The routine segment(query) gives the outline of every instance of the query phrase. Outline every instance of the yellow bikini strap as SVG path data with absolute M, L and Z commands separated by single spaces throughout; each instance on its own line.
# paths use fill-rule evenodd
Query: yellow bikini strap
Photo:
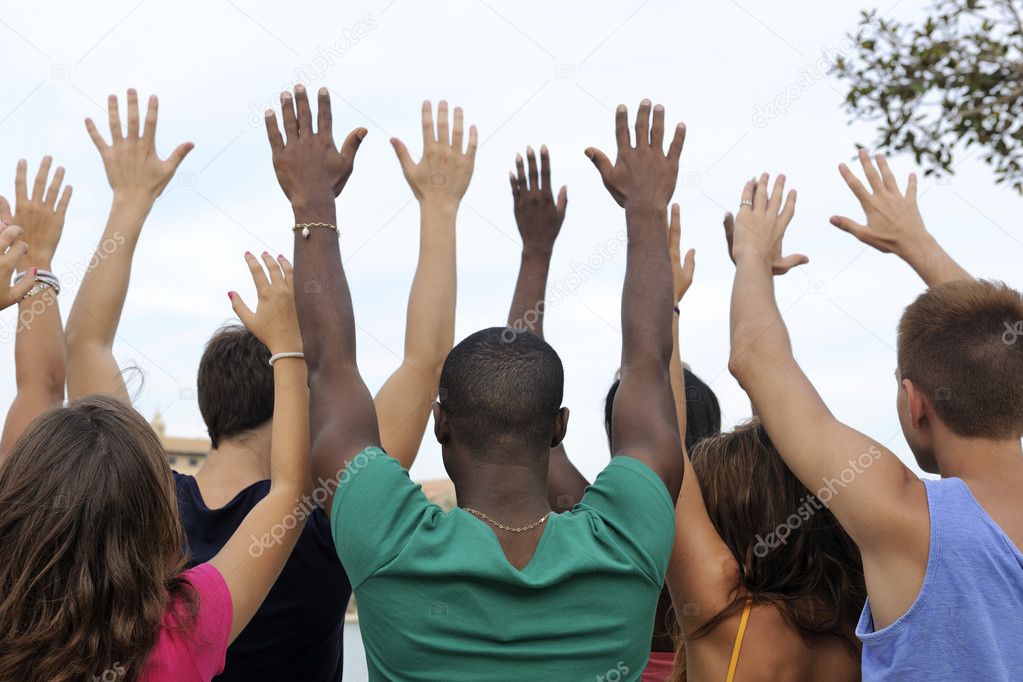
M 753 600 L 752 594 L 747 596 L 745 606 L 742 614 L 738 631 L 734 644 L 727 675 L 726 682 L 733 682 L 742 644 L 750 613 Z

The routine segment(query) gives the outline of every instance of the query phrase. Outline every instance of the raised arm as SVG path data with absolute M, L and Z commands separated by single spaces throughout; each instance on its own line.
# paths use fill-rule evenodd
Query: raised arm
M 468 145 L 464 148 L 463 111 L 456 106 L 449 136 L 448 105 L 444 100 L 438 104 L 436 131 L 433 120 L 431 102 L 425 101 L 422 108 L 423 154 L 418 163 L 413 161 L 404 143 L 396 138 L 391 140 L 406 179 L 419 203 L 421 220 L 419 259 L 408 302 L 403 362 L 378 391 L 375 402 L 383 449 L 407 469 L 411 467 L 419 450 L 437 392 L 441 369 L 454 340 L 456 294 L 456 214 L 472 175 L 477 144 L 476 126 L 469 126 Z
M 859 158 L 869 185 L 869 190 L 844 163 L 839 166 L 840 173 L 861 204 L 868 224 L 862 225 L 845 216 L 833 216 L 830 223 L 854 236 L 862 242 L 884 253 L 894 253 L 909 264 L 929 286 L 945 282 L 973 278 L 957 264 L 926 229 L 917 204 L 917 176 L 910 173 L 905 193 L 901 191 L 884 155 L 876 154 L 876 169 L 865 149 L 860 149 Z
M 0 222 L 17 225 L 23 230 L 21 238 L 33 247 L 18 260 L 17 268 L 32 293 L 19 301 L 15 332 L 15 371 L 17 394 L 8 412 L 0 442 L 0 459 L 9 451 L 28 424 L 47 409 L 63 402 L 65 377 L 65 349 L 63 328 L 57 300 L 58 292 L 52 277 L 54 254 L 62 233 L 66 211 L 72 192 L 70 185 L 61 190 L 64 174 L 62 166 L 57 168 L 47 189 L 52 159 L 47 155 L 39 166 L 30 197 L 27 187 L 27 161 L 21 160 L 17 165 L 15 188 L 16 205 L 13 217 L 6 199 L 0 197 Z M 46 273 L 37 281 L 35 272 Z
M 626 272 L 622 300 L 622 344 L 621 381 L 615 401 L 612 419 L 612 454 L 630 456 L 645 462 L 664 482 L 672 499 L 677 498 L 683 476 L 683 468 L 677 418 L 669 373 L 672 350 L 671 321 L 664 312 L 672 308 L 672 277 L 667 245 L 667 207 L 675 188 L 679 159 L 685 136 L 685 125 L 678 123 L 667 155 L 663 152 L 664 110 L 661 105 L 654 106 L 651 126 L 651 103 L 645 99 L 640 106 L 636 121 L 636 147 L 631 146 L 625 106 L 620 104 L 616 113 L 617 158 L 614 164 L 600 151 L 590 148 L 587 154 L 599 171 L 606 187 L 618 203 L 625 208 L 628 239 Z
M 553 247 L 564 220 L 567 203 L 567 188 L 562 186 L 555 201 L 551 182 L 549 153 L 546 146 L 541 146 L 539 169 L 533 147 L 527 147 L 526 163 L 521 155 L 516 155 L 516 171 L 510 174 L 514 214 L 523 245 L 518 276 L 507 323 L 509 327 L 523 328 L 543 338 L 543 319 L 546 312 L 545 295 Z M 548 491 L 551 508 L 558 512 L 571 509 L 581 498 L 589 483 L 569 460 L 563 444 L 550 450 L 548 473 Z
M 775 300 L 771 264 L 795 209 L 795 192 L 790 193 L 782 206 L 785 176 L 779 176 L 769 196 L 767 175 L 763 174 L 757 183 L 748 182 L 743 191 L 741 208 L 735 218 L 732 253 L 737 265 L 731 305 L 731 349 L 729 368 L 750 397 L 774 445 L 797 478 L 830 508 L 861 549 L 872 607 L 881 607 L 874 615 L 903 613 L 921 585 L 928 551 L 928 512 L 924 486 L 903 463 L 881 444 L 836 420 L 794 359 L 787 331 Z
M 190 143 L 180 144 L 165 161 L 158 157 L 155 145 L 158 104 L 156 96 L 150 97 L 144 124 L 141 130 L 137 92 L 130 89 L 127 95 L 127 132 L 123 135 L 117 97 L 109 96 L 108 107 L 111 142 L 107 144 L 91 119 L 86 119 L 86 127 L 101 156 L 113 196 L 109 217 L 97 250 L 84 277 L 68 318 L 67 327 L 67 387 L 70 399 L 98 393 L 109 394 L 127 402 L 130 398 L 112 349 L 129 284 L 134 253 L 147 215 L 185 157 L 194 146 Z
M 368 131 L 364 127 L 351 131 L 339 151 L 333 140 L 330 96 L 325 87 L 319 90 L 317 129 L 313 131 L 312 114 L 305 87 L 296 84 L 295 91 L 282 93 L 282 115 L 286 139 L 282 135 L 273 111 L 266 112 L 266 122 L 276 177 L 292 206 L 295 222 L 295 300 L 308 371 L 310 395 L 310 426 L 313 474 L 320 480 L 337 482 L 349 463 L 364 447 L 380 445 L 377 417 L 372 398 L 357 368 L 355 326 L 351 297 L 340 256 L 335 200 L 352 173 L 355 153 Z M 330 514 L 336 485 L 327 485 L 324 509 Z
M 233 612 L 230 638 L 232 642 L 249 622 L 277 579 L 303 529 L 312 505 L 308 494 L 311 486 L 309 452 L 309 399 L 305 363 L 301 357 L 302 345 L 294 303 L 292 266 L 282 255 L 275 259 L 264 253 L 262 265 L 251 253 L 245 255 L 258 295 L 257 311 L 252 312 L 237 293 L 229 292 L 233 309 L 243 323 L 271 352 L 274 376 L 274 409 L 272 421 L 270 463 L 270 491 L 246 516 L 223 548 L 210 561 L 223 575 L 232 598 Z
M 700 628 L 708 618 L 728 605 L 737 582 L 738 566 L 731 553 L 716 531 L 707 512 L 699 483 L 686 450 L 683 446 L 685 473 L 676 507 L 675 541 L 665 581 L 675 608 L 675 615 L 685 636 Z M 679 207 L 676 203 L 672 208 L 669 236 L 669 252 L 672 264 L 675 298 L 680 302 L 692 282 L 695 266 L 694 250 L 688 251 L 683 262 L 680 251 L 681 228 Z M 686 436 L 686 392 L 679 340 L 679 316 L 677 305 L 673 317 L 673 351 L 670 370 L 680 436 L 684 445 Z

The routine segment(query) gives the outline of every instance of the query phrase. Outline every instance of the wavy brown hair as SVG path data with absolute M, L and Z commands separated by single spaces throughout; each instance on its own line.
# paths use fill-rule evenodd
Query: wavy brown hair
M 196 613 L 196 593 L 182 576 L 184 536 L 177 513 L 174 483 L 163 448 L 150 426 L 131 407 L 111 398 L 95 396 L 44 413 L 27 428 L 0 469 L 0 680 L 26 682 L 78 682 L 115 670 L 126 681 L 139 679 L 154 645 L 165 613 L 172 602 L 183 606 L 177 627 L 191 627 Z
M 747 593 L 752 595 L 755 604 L 773 604 L 804 637 L 827 635 L 840 638 L 857 655 L 860 649 L 853 630 L 867 597 L 859 549 L 828 509 L 788 469 L 757 418 L 729 432 L 698 442 L 690 456 L 712 524 L 738 564 L 738 580 L 732 602 L 689 636 L 690 640 L 708 635 L 721 622 L 744 608 Z

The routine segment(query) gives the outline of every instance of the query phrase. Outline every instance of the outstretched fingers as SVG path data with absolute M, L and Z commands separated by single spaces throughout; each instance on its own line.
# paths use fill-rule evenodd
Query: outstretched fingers
M 529 188 L 534 191 L 539 189 L 539 183 L 538 170 L 535 152 L 531 146 L 527 146 L 528 175 L 529 181 Z
M 549 152 L 546 145 L 541 145 L 540 152 L 540 188 L 546 190 L 551 190 L 551 178 Z
M 294 89 L 297 114 L 298 131 L 300 135 L 312 134 L 312 114 L 307 92 L 305 87 L 301 84 L 297 84 Z
M 616 141 L 619 153 L 623 150 L 631 147 L 630 135 L 628 127 L 627 109 L 625 105 L 619 105 L 616 110 L 615 115 L 615 121 Z
M 651 144 L 650 133 L 650 119 L 651 103 L 649 99 L 645 99 L 641 101 L 637 114 L 635 126 L 636 140 L 636 147 L 643 147 Z
M 155 139 L 158 116 L 159 101 L 157 95 L 151 95 L 148 101 L 148 107 L 144 123 L 143 138 L 148 144 L 155 146 Z
M 137 91 L 130 87 L 127 92 L 127 137 L 130 139 L 135 139 L 139 137 L 139 131 L 140 123 Z
M 122 134 L 118 100 L 116 95 L 111 94 L 108 98 L 108 121 L 113 143 L 122 138 Z
M 327 88 L 321 87 L 318 92 L 317 134 L 322 135 L 327 134 L 332 140 L 332 109 L 330 96 Z
M 267 109 L 264 115 L 268 139 L 273 154 L 275 155 L 284 149 L 284 140 L 278 125 L 276 114 L 272 109 Z
M 42 201 L 46 183 L 52 163 L 52 157 L 48 155 L 43 157 L 34 182 L 31 199 L 34 203 Z
M 684 145 L 686 134 L 686 128 L 685 124 L 680 122 L 676 127 L 674 136 L 668 150 L 668 158 L 674 163 L 678 163 Z

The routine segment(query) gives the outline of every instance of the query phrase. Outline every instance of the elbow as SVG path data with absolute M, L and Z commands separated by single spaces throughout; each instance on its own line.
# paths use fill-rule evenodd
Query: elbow
M 738 382 L 742 387 L 744 384 L 744 380 L 749 376 L 752 366 L 756 361 L 750 349 L 738 349 L 733 346 L 729 356 L 727 368 L 730 373 Z

